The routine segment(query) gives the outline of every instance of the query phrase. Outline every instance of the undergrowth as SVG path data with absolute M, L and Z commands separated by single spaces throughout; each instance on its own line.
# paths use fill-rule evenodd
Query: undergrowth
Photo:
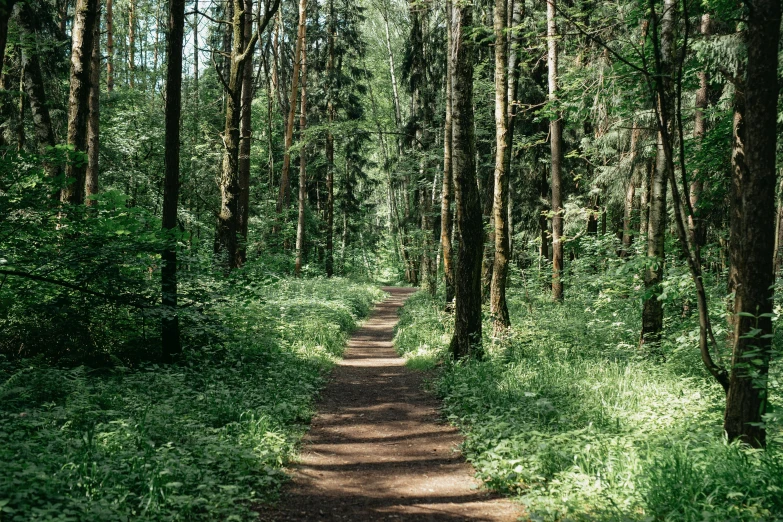
M 213 307 L 207 327 L 219 330 L 210 344 L 186 350 L 183 362 L 168 367 L 150 364 L 132 369 L 119 363 L 111 369 L 55 368 L 39 359 L 13 360 L 0 358 L 0 521 L 55 520 L 91 521 L 154 520 L 252 520 L 257 503 L 274 498 L 284 477 L 281 467 L 289 460 L 308 420 L 325 371 L 341 353 L 347 334 L 382 295 L 376 288 L 339 279 L 283 280 L 246 289 L 241 300 L 227 300 Z
M 640 317 L 638 296 L 629 291 L 589 293 L 583 286 L 570 292 L 563 304 L 554 304 L 531 274 L 527 280 L 517 277 L 508 295 L 513 329 L 503 342 L 488 340 L 489 322 L 484 323 L 486 360 L 452 363 L 445 355 L 454 319 L 442 311 L 442 301 L 419 291 L 403 307 L 395 344 L 413 367 L 439 367 L 436 391 L 444 400 L 444 416 L 460 427 L 466 438 L 462 449 L 488 487 L 519 497 L 534 520 L 668 520 L 674 521 L 783 520 L 783 439 L 780 425 L 769 425 L 769 450 L 760 451 L 727 442 L 722 433 L 723 391 L 703 370 L 694 339 L 695 317 L 673 317 L 671 302 L 664 345 L 665 360 L 646 357 L 637 350 Z M 780 408 L 780 366 L 773 368 L 771 383 L 774 405 Z

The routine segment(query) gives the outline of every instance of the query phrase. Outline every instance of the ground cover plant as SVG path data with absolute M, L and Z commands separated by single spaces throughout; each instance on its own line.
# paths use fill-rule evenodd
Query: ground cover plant
M 443 302 L 422 291 L 410 299 L 402 311 L 395 344 L 413 367 L 438 369 L 432 386 L 443 400 L 443 416 L 460 427 L 466 438 L 462 449 L 488 487 L 519 497 L 535 520 L 783 520 L 783 431 L 779 422 L 768 416 L 769 444 L 765 451 L 727 442 L 722 432 L 723 390 L 703 369 L 696 346 L 695 318 L 677 316 L 668 322 L 662 348 L 665 358 L 650 357 L 638 350 L 639 310 L 631 276 L 604 278 L 592 271 L 590 279 L 568 279 L 573 284 L 564 303 L 555 303 L 538 279 L 537 268 L 518 272 L 508 297 L 513 327 L 503 341 L 485 339 L 486 359 L 452 362 L 446 354 L 454 320 L 443 309 Z M 780 366 L 773 367 L 770 389 L 773 408 L 781 406 Z M 681 310 L 685 293 L 668 297 L 667 310 Z M 676 280 L 676 269 L 669 276 Z
M 285 478 L 281 468 L 293 455 L 296 443 L 312 413 L 312 408 L 325 372 L 341 354 L 346 336 L 382 295 L 375 287 L 342 279 L 301 281 L 286 278 L 244 291 L 244 298 L 227 300 L 213 307 L 207 326 L 218 330 L 208 344 L 188 350 L 179 364 L 164 366 L 150 363 L 127 367 L 118 360 L 112 367 L 92 368 L 86 366 L 58 367 L 42 359 L 0 360 L 0 504 L 0 521 L 55 520 L 253 520 L 255 503 L 272 499 Z

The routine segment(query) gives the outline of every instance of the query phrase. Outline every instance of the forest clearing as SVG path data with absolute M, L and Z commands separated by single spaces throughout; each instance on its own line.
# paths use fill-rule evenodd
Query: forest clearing
M 783 337 L 780 331 L 783 237 L 783 156 L 777 138 L 781 131 L 781 0 L 615 0 L 0 0 L 0 522 L 39 520 L 411 520 L 783 521 Z

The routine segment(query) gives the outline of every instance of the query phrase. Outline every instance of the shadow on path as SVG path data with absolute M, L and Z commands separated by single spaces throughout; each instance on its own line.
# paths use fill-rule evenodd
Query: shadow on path
M 435 400 L 422 390 L 422 374 L 404 368 L 404 362 L 394 351 L 392 340 L 398 310 L 415 289 L 384 287 L 392 296 L 379 304 L 369 319 L 350 339 L 344 359 L 334 371 L 322 395 L 318 414 L 314 417 L 309 434 L 305 437 L 300 461 L 290 469 L 292 480 L 283 490 L 279 505 L 274 508 L 261 507 L 261 521 L 346 520 L 455 521 L 460 520 L 493 521 L 514 521 L 523 514 L 517 505 L 480 489 L 471 468 L 457 451 L 460 438 L 455 428 L 441 423 Z

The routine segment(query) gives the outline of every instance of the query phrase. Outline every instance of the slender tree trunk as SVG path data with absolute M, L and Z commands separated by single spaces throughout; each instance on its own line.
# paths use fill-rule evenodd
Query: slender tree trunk
M 17 2 L 17 0 L 4 0 L 0 5 L 0 75 L 1 77 L 4 69 L 5 53 L 8 36 L 8 25 L 14 6 Z
M 783 199 L 779 199 L 777 206 L 776 219 L 776 238 L 773 262 L 773 273 L 776 279 L 780 272 L 781 258 L 781 247 L 783 247 Z M 783 179 L 781 179 L 778 191 L 779 197 L 783 198 Z
M 162 349 L 164 360 L 170 361 L 181 352 L 177 306 L 177 242 L 175 236 L 175 230 L 177 226 L 177 214 L 179 189 L 180 131 L 183 48 L 186 0 L 169 0 L 169 13 L 167 47 L 167 70 L 165 108 L 165 151 L 164 156 L 165 174 L 162 225 L 164 230 L 170 234 L 166 239 L 166 246 L 162 254 L 163 265 L 161 272 L 163 315 L 161 320 L 162 334 Z
M 633 238 L 632 222 L 635 194 L 635 186 L 636 180 L 635 178 L 639 141 L 641 130 L 635 121 L 631 132 L 630 145 L 630 162 L 628 183 L 626 190 L 624 204 L 623 225 L 622 248 L 620 253 L 622 257 L 626 257 L 630 254 L 630 249 Z
M 100 132 L 99 128 L 100 116 L 100 83 L 101 73 L 100 32 L 100 7 L 98 7 L 97 19 L 95 25 L 93 47 L 91 59 L 91 81 L 89 99 L 88 140 L 88 163 L 86 172 L 85 189 L 86 205 L 91 206 L 93 202 L 89 197 L 98 193 L 99 177 L 99 152 Z
M 87 136 L 93 43 L 94 39 L 94 27 L 97 22 L 98 0 L 77 0 L 73 25 L 68 116 L 68 136 L 67 143 L 78 153 L 85 153 L 88 147 Z M 61 201 L 75 204 L 83 204 L 86 172 L 86 163 L 80 160 L 67 162 L 66 177 L 75 180 L 61 190 Z
M 334 91 L 335 42 L 336 36 L 334 2 L 329 0 L 329 30 L 327 72 L 328 93 L 327 110 L 328 126 L 326 138 L 326 158 L 327 162 L 326 189 L 326 206 L 325 210 L 326 234 L 325 270 L 328 277 L 332 277 L 334 272 L 334 142 L 334 137 L 332 131 L 332 126 L 335 120 L 335 110 L 333 97 Z
M 107 91 L 110 95 L 114 89 L 114 63 L 113 59 L 114 55 L 114 30 L 113 7 L 113 0 L 106 0 L 106 7 L 107 57 L 107 63 L 106 67 L 107 73 Z
M 25 114 L 24 89 L 24 80 L 25 74 L 24 67 L 22 64 L 17 88 L 18 95 L 17 112 L 18 117 L 16 129 L 17 143 L 17 150 L 21 152 L 24 150 L 26 140 L 25 127 Z M 21 49 L 17 48 L 17 54 L 21 56 Z
M 35 139 L 39 150 L 43 152 L 48 147 L 52 147 L 56 144 L 53 128 L 37 50 L 22 46 L 21 51 L 21 59 L 24 72 L 24 85 L 26 94 L 29 101 L 35 134 Z M 27 37 L 32 39 L 35 35 L 34 16 L 28 4 L 22 4 L 21 9 L 18 10 L 17 23 Z M 56 168 L 47 167 L 46 172 L 52 175 L 56 174 Z
M 298 86 L 301 56 L 306 30 L 306 12 L 307 0 L 299 0 L 299 22 L 297 40 L 294 56 L 294 60 L 292 76 L 292 83 L 288 116 L 286 121 L 285 138 L 285 149 L 284 160 L 276 209 L 278 214 L 282 213 L 289 205 L 290 199 L 290 148 L 292 144 L 293 136 L 293 130 L 296 107 L 296 99 L 298 92 Z
M 305 134 L 307 124 L 306 115 L 307 79 L 307 62 L 306 41 L 303 41 L 302 47 L 301 84 L 300 117 L 299 125 L 300 133 L 300 161 L 299 176 L 298 199 L 298 216 L 297 225 L 296 248 L 295 275 L 300 278 L 303 261 L 305 235 L 305 204 L 307 196 L 306 183 L 307 179 L 306 172 L 306 165 L 307 159 L 306 155 Z
M 388 13 L 384 10 L 382 10 L 382 15 L 384 20 L 385 36 L 385 40 L 388 57 L 390 77 L 393 97 L 395 121 L 397 129 L 401 128 L 402 120 L 401 107 L 397 80 L 396 76 L 394 56 L 391 44 L 391 40 L 388 16 Z M 400 152 L 399 148 L 400 142 L 398 138 L 398 155 Z
M 251 35 L 245 35 L 245 14 L 243 0 L 233 0 L 232 21 L 229 27 L 232 31 L 232 46 L 227 69 L 225 123 L 223 138 L 224 145 L 221 178 L 221 209 L 219 213 L 215 247 L 216 252 L 226 256 L 225 265 L 228 269 L 238 268 L 242 263 L 239 250 L 241 229 L 240 212 L 239 148 L 240 136 L 239 128 L 241 107 L 242 79 L 246 61 L 252 59 L 252 51 L 258 38 L 261 27 Z M 271 14 L 267 11 L 263 24 L 267 23 Z
M 689 231 L 693 239 L 694 244 L 700 248 L 704 246 L 706 239 L 706 225 L 698 205 L 705 185 L 699 172 L 693 172 L 693 179 L 690 184 L 690 201 L 693 214 L 688 216 Z M 698 147 L 705 137 L 706 131 L 705 111 L 708 106 L 709 75 L 706 71 L 702 70 L 698 73 L 699 81 L 699 87 L 696 92 L 694 119 L 694 137 Z M 701 32 L 705 37 L 710 35 L 710 14 L 704 13 L 701 20 Z
M 136 0 L 129 0 L 128 9 L 128 65 L 129 87 L 133 90 L 135 87 L 135 75 L 136 61 L 135 57 L 136 37 Z
M 645 271 L 644 281 L 647 297 L 643 304 L 640 346 L 650 345 L 651 352 L 659 352 L 664 318 L 662 302 L 658 298 L 662 292 L 665 256 L 665 238 L 667 213 L 666 204 L 667 183 L 670 165 L 666 156 L 666 149 L 674 150 L 672 144 L 663 142 L 667 138 L 661 128 L 657 133 L 655 166 L 651 178 L 649 189 L 649 208 L 647 238 L 647 255 L 653 265 Z M 663 96 L 656 96 L 657 108 L 661 121 L 672 122 L 673 86 L 674 21 L 675 20 L 676 0 L 664 0 L 663 12 L 661 17 L 660 46 L 660 67 L 662 87 Z M 670 127 L 666 133 L 668 137 L 673 135 Z
M 240 131 L 240 138 L 238 162 L 239 190 L 239 228 L 240 238 L 238 249 L 239 264 L 244 264 L 247 258 L 247 248 L 250 196 L 250 175 L 251 165 L 250 156 L 251 152 L 252 128 L 253 70 L 253 56 L 255 44 L 249 51 L 249 58 L 243 63 L 241 86 Z M 248 43 L 253 33 L 253 0 L 244 0 L 244 26 L 243 35 Z
M 734 311 L 736 315 L 734 332 L 731 369 L 724 421 L 724 428 L 730 440 L 737 439 L 757 447 L 765 447 L 766 435 L 762 420 L 767 408 L 767 377 L 772 351 L 773 266 L 776 172 L 775 168 L 777 103 L 778 95 L 777 73 L 781 15 L 781 0 L 756 0 L 748 11 L 747 28 L 747 74 L 745 86 L 745 168 L 735 169 L 733 183 L 739 190 L 739 197 L 732 202 L 741 206 L 732 212 L 730 254 L 736 277 Z
M 452 133 L 452 165 L 457 193 L 457 227 L 459 238 L 455 276 L 456 305 L 455 310 L 455 329 L 449 351 L 455 359 L 473 356 L 480 358 L 483 353 L 481 346 L 482 339 L 481 306 L 481 269 L 483 241 L 482 211 L 476 178 L 473 96 L 473 43 L 469 31 L 473 24 L 473 8 L 471 4 L 454 4 L 457 22 L 453 36 L 453 48 L 448 52 L 453 62 L 452 96 L 453 100 Z
M 495 0 L 494 15 L 495 49 L 495 111 L 496 147 L 493 212 L 494 222 L 494 261 L 490 297 L 490 310 L 493 320 L 495 333 L 502 333 L 510 324 L 506 298 L 506 281 L 509 253 L 509 235 L 507 217 L 508 213 L 509 167 L 510 146 L 508 128 L 508 73 L 507 69 L 508 57 L 506 32 L 507 28 L 508 0 Z
M 563 246 L 562 242 L 563 228 L 562 185 L 562 119 L 559 115 L 550 121 L 551 171 L 551 196 L 553 217 L 552 222 L 552 254 L 553 268 L 552 289 L 553 299 L 557 301 L 563 301 L 563 284 L 562 280 L 563 262 Z M 548 79 L 549 99 L 550 103 L 556 102 L 558 95 L 558 38 L 556 20 L 556 0 L 547 0 L 547 32 L 548 54 Z
M 441 206 L 441 244 L 444 272 L 444 278 L 446 309 L 451 311 L 454 298 L 454 272 L 451 236 L 452 232 L 452 212 L 451 203 L 453 198 L 452 145 L 452 72 L 453 63 L 448 55 L 446 61 L 446 79 L 444 133 L 444 161 Z M 447 37 L 447 52 L 451 53 L 453 36 L 453 8 L 451 0 L 446 0 Z

